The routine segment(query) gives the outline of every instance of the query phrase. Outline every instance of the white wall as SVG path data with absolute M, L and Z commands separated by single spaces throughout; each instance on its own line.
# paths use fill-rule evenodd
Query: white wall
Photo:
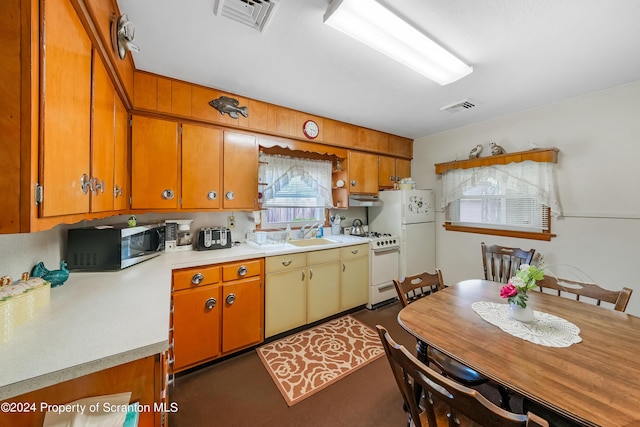
M 483 277 L 480 242 L 527 249 L 534 248 L 543 254 L 547 265 L 567 264 L 580 270 L 604 287 L 615 289 L 625 286 L 635 290 L 626 312 L 640 316 L 640 277 L 635 268 L 640 259 L 640 113 L 640 81 L 574 99 L 418 139 L 414 143 L 413 176 L 419 188 L 435 188 L 438 206 L 442 191 L 441 178 L 435 174 L 434 164 L 466 158 L 472 147 L 479 143 L 485 144 L 483 157 L 489 154 L 488 142 L 495 141 L 509 152 L 528 150 L 528 141 L 533 141 L 540 147 L 556 147 L 560 150 L 557 171 L 557 177 L 564 217 L 552 220 L 552 231 L 558 235 L 551 242 L 447 231 L 437 226 L 437 266 L 443 270 L 445 281 L 451 283 L 466 279 Z M 445 221 L 442 212 L 436 217 L 439 225 Z

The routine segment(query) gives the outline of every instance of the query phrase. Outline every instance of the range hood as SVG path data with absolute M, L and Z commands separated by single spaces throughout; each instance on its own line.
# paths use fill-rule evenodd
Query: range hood
M 371 195 L 366 195 L 352 194 L 349 198 L 349 207 L 360 207 L 379 206 L 383 206 L 383 202 L 377 196 Z

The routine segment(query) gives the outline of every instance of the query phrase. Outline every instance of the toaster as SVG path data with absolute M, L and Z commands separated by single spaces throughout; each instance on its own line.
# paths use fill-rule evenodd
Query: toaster
M 225 227 L 208 227 L 202 228 L 198 231 L 198 237 L 195 246 L 197 250 L 208 250 L 225 248 L 229 248 L 232 246 L 231 231 Z

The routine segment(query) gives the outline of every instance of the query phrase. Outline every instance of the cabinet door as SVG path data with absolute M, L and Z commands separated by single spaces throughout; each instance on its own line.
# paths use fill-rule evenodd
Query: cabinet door
M 396 180 L 396 159 L 392 157 L 386 156 L 379 156 L 378 183 L 378 188 L 392 188 Z
M 220 352 L 220 317 L 223 304 L 220 298 L 220 288 L 217 284 L 204 287 L 173 293 L 173 315 L 174 353 L 175 359 L 173 368 L 175 372 L 180 369 L 217 356 Z M 215 305 L 211 307 L 214 303 L 210 300 L 215 298 Z
M 351 151 L 349 153 L 349 189 L 350 193 L 365 194 L 378 194 L 378 166 L 377 155 L 366 153 Z
M 307 296 L 307 323 L 311 323 L 340 312 L 340 262 L 331 263 L 312 266 L 307 268 L 308 273 Z
M 342 261 L 341 286 L 341 310 L 349 309 L 366 303 L 368 299 L 368 256 L 357 258 Z
M 159 119 L 137 116 L 133 116 L 132 133 L 132 169 L 131 173 L 132 181 L 131 188 L 133 209 L 174 209 L 178 207 L 178 128 L 176 123 Z
M 91 212 L 99 212 L 110 211 L 114 209 L 114 176 L 115 154 L 115 90 L 102 61 L 94 51 L 93 60 L 93 81 L 91 145 L 91 177 L 92 181 Z
M 411 177 L 411 160 L 401 159 L 396 159 L 396 180 L 399 181 L 404 178 L 408 178 Z
M 270 337 L 306 324 L 306 304 L 307 298 L 306 273 L 304 268 L 300 268 L 266 275 L 265 296 L 265 337 Z
M 42 89 L 42 106 L 43 156 L 41 183 L 45 189 L 41 215 L 52 216 L 67 214 L 84 213 L 89 212 L 89 195 L 83 193 L 82 178 L 90 176 L 90 122 L 91 100 L 91 43 L 71 3 L 67 0 L 53 0 L 44 2 L 44 32 L 42 38 L 44 54 L 42 80 L 44 85 Z
M 199 208 L 206 209 L 216 209 L 220 207 L 220 189 L 222 156 L 222 131 L 212 128 L 183 124 L 182 133 L 182 208 L 189 209 Z
M 223 284 L 223 298 L 222 303 L 223 307 L 222 320 L 222 352 L 225 353 L 261 342 L 263 338 L 263 300 L 260 276 L 248 279 L 236 281 Z
M 258 181 L 258 147 L 257 142 L 254 136 L 229 132 L 224 132 L 224 146 L 223 150 L 224 154 L 223 179 L 224 190 L 223 209 L 255 209 L 257 203 Z
M 115 100 L 115 153 L 113 198 L 114 196 L 114 210 L 127 210 L 129 190 L 128 184 L 129 180 L 128 149 L 128 141 L 129 117 L 125 107 L 120 98 L 116 95 Z

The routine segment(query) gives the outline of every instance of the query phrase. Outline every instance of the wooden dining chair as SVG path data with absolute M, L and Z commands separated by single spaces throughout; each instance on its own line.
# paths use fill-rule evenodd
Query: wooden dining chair
M 457 383 L 435 371 L 420 361 L 403 347 L 395 342 L 384 327 L 377 325 L 378 332 L 397 384 L 409 413 L 408 426 L 423 427 L 434 427 L 447 425 L 451 427 L 461 426 L 460 416 L 484 426 L 505 427 L 549 427 L 546 421 L 532 414 L 523 415 L 509 412 L 499 407 L 488 400 L 477 391 Z M 418 401 L 415 397 L 414 388 L 420 386 L 423 393 Z M 446 408 L 446 414 L 442 414 L 442 408 Z
M 617 291 L 606 289 L 594 283 L 572 280 L 558 278 L 552 275 L 546 274 L 544 278 L 536 283 L 539 285 L 537 290 L 542 292 L 546 289 L 554 290 L 558 296 L 563 296 L 565 293 L 575 295 L 575 299 L 580 301 L 580 297 L 590 298 L 596 305 L 600 306 L 603 301 L 612 304 L 614 310 L 623 312 L 625 311 L 633 291 L 632 289 L 625 287 Z
M 503 283 L 507 283 L 510 278 L 515 275 L 515 273 L 522 264 L 531 264 L 535 251 L 533 248 L 528 251 L 518 248 L 505 247 L 496 245 L 488 246 L 483 242 L 481 244 L 483 264 L 485 279 Z
M 428 345 L 418 339 L 417 345 L 418 349 L 417 353 L 420 361 L 427 364 L 431 363 L 436 366 L 441 373 L 457 382 L 467 386 L 475 386 L 487 383 L 490 380 L 472 369 Z M 394 285 L 403 308 L 417 300 L 445 288 L 441 270 L 437 269 L 433 274 L 425 272 L 416 275 L 406 276 L 401 280 L 393 279 Z M 506 389 L 499 387 L 501 399 L 501 406 L 506 409 L 510 409 L 509 403 L 510 395 Z

